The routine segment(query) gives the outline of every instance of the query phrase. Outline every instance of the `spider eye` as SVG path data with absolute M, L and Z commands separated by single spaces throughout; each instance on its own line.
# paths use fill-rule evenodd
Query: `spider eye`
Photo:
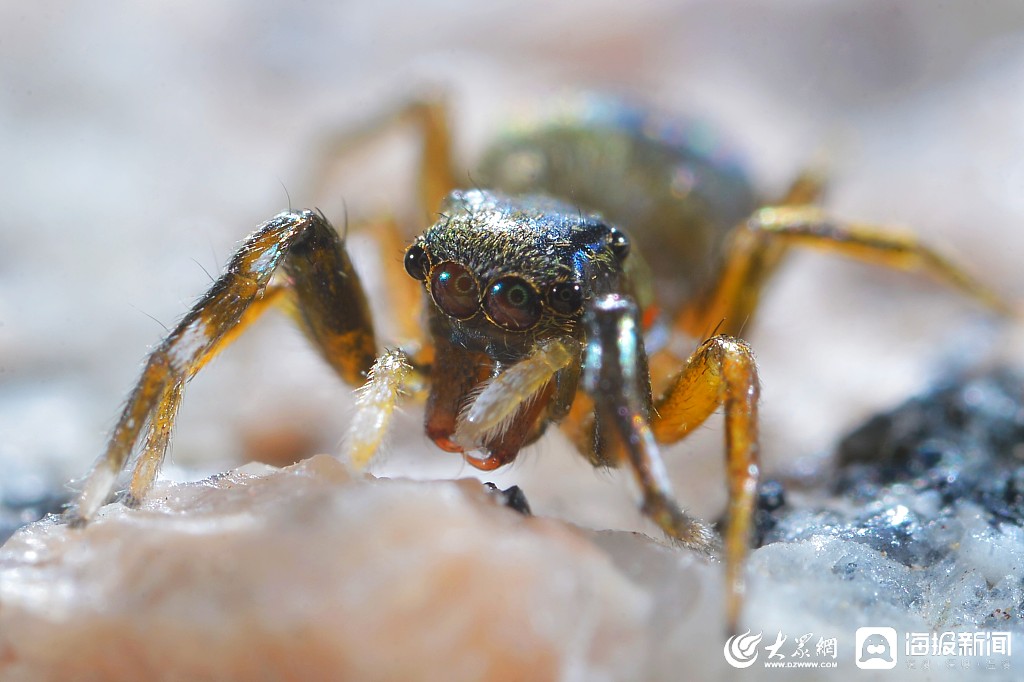
M 489 317 L 499 326 L 512 331 L 523 331 L 536 324 L 542 313 L 540 298 L 533 286 L 520 277 L 510 276 L 495 280 L 491 285 L 484 300 L 484 307 Z
M 466 319 L 473 316 L 477 312 L 480 297 L 478 284 L 475 277 L 466 267 L 454 262 L 447 261 L 438 264 L 430 270 L 430 292 L 435 302 L 442 311 L 451 316 L 460 319 Z
M 579 283 L 570 281 L 555 283 L 549 290 L 547 298 L 548 305 L 557 313 L 563 315 L 572 315 L 579 311 L 583 303 L 583 292 L 582 287 Z
M 411 245 L 407 250 L 404 259 L 404 266 L 409 275 L 415 279 L 422 281 L 426 279 L 428 273 L 430 268 L 429 257 L 424 247 L 418 242 Z
M 614 255 L 621 261 L 627 256 L 630 250 L 630 242 L 628 237 L 623 232 L 618 229 L 613 227 L 609 235 L 609 245 Z

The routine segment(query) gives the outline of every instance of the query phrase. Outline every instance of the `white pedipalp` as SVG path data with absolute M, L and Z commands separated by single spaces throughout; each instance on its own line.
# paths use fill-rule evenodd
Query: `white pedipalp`
M 575 341 L 564 339 L 551 339 L 541 344 L 526 358 L 509 367 L 482 385 L 481 389 L 472 395 L 459 415 L 453 439 L 455 443 L 468 449 L 475 449 L 505 434 L 519 413 L 531 404 L 557 372 L 570 365 L 573 360 L 578 357 L 579 349 Z
M 368 373 L 366 383 L 357 391 L 354 414 L 345 438 L 342 459 L 358 471 L 364 470 L 378 451 L 381 443 L 388 430 L 397 402 L 404 393 L 407 378 L 412 371 L 404 351 L 398 349 L 387 351 L 376 360 Z

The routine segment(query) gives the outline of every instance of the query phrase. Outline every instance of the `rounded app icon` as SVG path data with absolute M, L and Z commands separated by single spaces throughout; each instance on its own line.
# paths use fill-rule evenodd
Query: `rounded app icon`
M 891 669 L 896 666 L 897 658 L 897 637 L 895 629 L 888 627 L 861 627 L 856 632 L 855 654 L 857 667 L 864 669 Z

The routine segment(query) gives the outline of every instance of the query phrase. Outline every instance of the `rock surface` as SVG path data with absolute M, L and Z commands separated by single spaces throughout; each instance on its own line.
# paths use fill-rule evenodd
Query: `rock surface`
M 85 530 L 71 530 L 54 516 L 23 529 L 0 552 L 0 678 L 5 680 L 276 679 L 620 680 L 646 678 L 650 642 L 642 635 L 658 610 L 652 591 L 615 564 L 601 545 L 610 544 L 648 567 L 669 561 L 680 584 L 690 584 L 687 611 L 693 611 L 694 588 L 714 573 L 708 565 L 624 532 L 619 537 L 591 536 L 554 521 L 527 517 L 504 507 L 476 481 L 430 483 L 353 477 L 334 459 L 320 455 L 282 471 L 257 465 L 193 484 L 162 484 L 139 511 L 112 504 Z
M 432 482 L 353 476 L 334 458 L 318 456 L 284 469 L 255 464 L 196 483 L 161 483 L 139 511 L 112 504 L 85 530 L 71 530 L 53 516 L 25 527 L 0 550 L 0 677 L 6 680 L 215 679 L 611 680 L 728 679 L 736 672 L 726 664 L 720 566 L 633 532 L 583 530 L 564 521 L 521 514 L 475 480 Z M 903 637 L 986 637 L 1024 632 L 1024 539 L 1019 482 L 1024 475 L 1024 383 L 1018 373 L 1001 370 L 959 378 L 871 420 L 840 443 L 838 471 L 816 486 L 766 482 L 758 522 L 761 547 L 752 553 L 745 622 L 762 662 L 744 672 L 744 679 L 768 679 L 779 672 L 762 666 L 773 640 L 791 661 L 801 640 L 811 662 L 836 664 L 803 672 L 811 679 L 831 679 L 856 669 L 858 627 L 892 627 Z M 1019 679 L 1023 667 L 1012 654 L 1001 656 L 905 656 L 900 665 L 929 666 L 931 679 L 956 679 L 966 670 L 985 671 L 986 679 Z
M 786 611 L 833 624 L 847 622 L 855 626 L 889 626 L 901 633 L 952 633 L 951 638 L 1004 631 L 1017 638 L 1024 630 L 1024 536 L 1020 482 L 1024 476 L 1024 382 L 1019 372 L 1002 369 L 957 378 L 886 413 L 875 416 L 838 445 L 838 469 L 827 487 L 795 495 L 801 501 L 789 505 L 783 485 L 774 481 L 763 486 L 759 523 L 763 546 L 755 555 L 752 613 Z M 933 656 L 929 662 L 940 671 L 952 660 L 957 670 L 989 671 L 1017 680 L 1022 668 L 1011 656 Z M 770 633 L 775 625 L 770 618 L 756 622 Z M 792 629 L 796 624 L 792 616 L 782 619 Z

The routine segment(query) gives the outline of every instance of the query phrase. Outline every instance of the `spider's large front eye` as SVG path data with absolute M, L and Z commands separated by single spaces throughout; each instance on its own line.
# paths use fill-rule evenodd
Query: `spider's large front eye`
M 430 267 L 429 257 L 425 249 L 419 242 L 412 244 L 407 250 L 404 259 L 404 266 L 409 275 L 416 279 L 421 281 L 425 280 L 428 274 Z
M 484 307 L 489 317 L 498 325 L 511 331 L 523 331 L 535 325 L 540 318 L 542 311 L 540 297 L 534 287 L 524 279 L 512 275 L 493 281 L 484 299 Z
M 437 264 L 430 270 L 430 292 L 435 302 L 446 314 L 459 319 L 466 319 L 473 316 L 477 312 L 480 297 L 478 284 L 473 274 L 465 267 L 457 263 L 448 261 Z

